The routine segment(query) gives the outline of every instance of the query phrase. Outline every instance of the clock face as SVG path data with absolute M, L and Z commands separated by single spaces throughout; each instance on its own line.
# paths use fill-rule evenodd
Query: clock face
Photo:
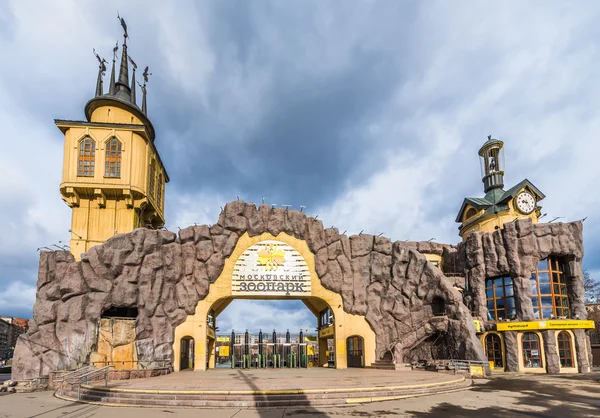
M 524 214 L 528 214 L 532 213 L 535 209 L 536 205 L 536 201 L 534 197 L 531 193 L 525 191 L 516 196 L 516 207 L 520 212 Z

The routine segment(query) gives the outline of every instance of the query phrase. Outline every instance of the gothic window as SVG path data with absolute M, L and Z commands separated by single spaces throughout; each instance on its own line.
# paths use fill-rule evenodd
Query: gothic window
M 95 142 L 90 137 L 86 137 L 79 142 L 78 169 L 78 176 L 85 177 L 94 177 L 95 159 Z
M 148 190 L 149 194 L 153 199 L 155 195 L 155 161 L 152 159 L 150 163 L 149 170 L 149 179 Z
M 516 312 L 512 277 L 500 277 L 498 278 L 487 279 L 486 284 L 486 294 L 488 314 L 488 320 L 494 320 L 496 321 L 516 318 Z
M 523 334 L 522 339 L 522 349 L 523 353 L 524 367 L 529 368 L 537 368 L 542 367 L 541 358 L 540 347 L 540 343 L 538 335 L 532 332 L 528 332 Z
M 114 178 L 120 178 L 121 174 L 121 152 L 122 146 L 120 141 L 115 138 L 110 139 L 106 144 L 105 172 L 104 176 Z
M 558 333 L 557 341 L 558 340 L 559 355 L 561 367 L 574 367 L 573 362 L 571 344 L 571 339 L 569 333 L 565 332 L 566 331 L 562 331 Z
M 550 257 L 539 261 L 537 269 L 532 274 L 530 282 L 531 283 L 532 301 L 535 319 L 545 319 L 563 317 L 569 317 L 569 303 L 568 299 L 566 278 L 564 272 L 564 267 L 557 257 Z
M 485 347 L 488 360 L 494 364 L 494 368 L 498 368 L 502 369 L 503 367 L 501 337 L 497 334 L 491 333 L 486 336 L 485 341 Z

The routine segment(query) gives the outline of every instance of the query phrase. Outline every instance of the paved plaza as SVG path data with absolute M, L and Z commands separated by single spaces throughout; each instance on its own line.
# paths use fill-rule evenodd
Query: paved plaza
M 485 379 L 477 380 L 471 389 L 458 392 L 404 399 L 395 401 L 331 408 L 308 408 L 304 407 L 265 409 L 249 409 L 231 408 L 209 409 L 147 408 L 125 407 L 115 408 L 67 402 L 54 398 L 51 392 L 0 395 L 0 417 L 79 418 L 95 417 L 102 418 L 126 417 L 131 418 L 150 418 L 172 416 L 182 417 L 247 418 L 268 418 L 381 417 L 385 418 L 398 417 L 466 417 L 504 418 L 509 417 L 600 417 L 600 373 L 584 375 L 496 375 L 490 380 Z
M 123 389 L 180 390 L 215 391 L 261 391 L 307 389 L 377 388 L 433 384 L 453 381 L 461 377 L 453 374 L 435 373 L 412 370 L 396 371 L 368 369 L 341 369 L 314 368 L 310 369 L 212 369 L 204 372 L 186 371 L 150 378 L 113 381 L 108 386 Z

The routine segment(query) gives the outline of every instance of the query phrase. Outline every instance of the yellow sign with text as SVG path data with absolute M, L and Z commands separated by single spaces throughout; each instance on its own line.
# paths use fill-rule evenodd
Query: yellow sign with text
M 496 323 L 496 330 L 502 331 L 538 330 L 553 329 L 595 329 L 595 324 L 593 320 L 549 320 L 545 321 L 517 322 Z
M 319 337 L 322 338 L 329 337 L 333 337 L 334 335 L 334 326 L 329 326 L 329 327 L 322 329 L 319 330 Z

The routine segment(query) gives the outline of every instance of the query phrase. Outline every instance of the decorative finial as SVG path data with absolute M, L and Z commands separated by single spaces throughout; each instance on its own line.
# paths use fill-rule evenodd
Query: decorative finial
M 104 75 L 106 71 L 106 65 L 104 65 L 108 62 L 103 58 L 101 58 L 96 52 L 94 47 L 93 51 L 94 55 L 95 55 L 99 63 L 100 72 Z
M 136 64 L 130 56 L 128 56 L 129 61 L 132 65 L 133 69 L 134 72 L 137 68 L 137 65 Z
M 105 73 L 106 71 L 106 67 L 105 63 L 108 63 L 105 59 L 100 57 L 96 52 L 94 47 L 93 51 L 99 63 L 99 69 L 97 81 L 96 92 L 96 97 L 103 95 L 103 82 L 102 77 Z
M 149 73 L 149 68 L 150 67 L 146 66 L 143 73 L 143 76 L 145 84 L 148 82 L 148 76 L 153 74 L 151 73 Z
M 115 47 L 113 49 L 113 61 L 116 61 L 116 55 L 119 48 L 118 42 L 117 40 Z
M 489 139 L 487 140 L 489 140 L 493 139 L 492 138 L 491 134 L 490 136 L 489 134 L 487 138 Z
M 126 39 L 128 38 L 127 27 L 127 25 L 124 19 L 119 16 L 119 12 L 117 16 L 120 22 L 124 32 L 124 43 L 126 43 Z

